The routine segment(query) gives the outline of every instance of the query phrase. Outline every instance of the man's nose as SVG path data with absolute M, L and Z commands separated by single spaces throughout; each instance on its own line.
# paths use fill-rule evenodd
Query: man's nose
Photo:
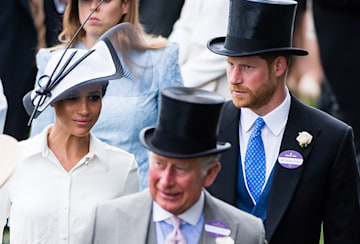
M 171 167 L 168 167 L 162 172 L 160 182 L 164 187 L 168 187 L 172 185 L 174 181 L 172 169 Z
M 238 69 L 240 68 L 235 67 L 230 71 L 228 71 L 228 79 L 229 83 L 233 85 L 238 84 L 242 82 L 242 75 L 240 70 Z

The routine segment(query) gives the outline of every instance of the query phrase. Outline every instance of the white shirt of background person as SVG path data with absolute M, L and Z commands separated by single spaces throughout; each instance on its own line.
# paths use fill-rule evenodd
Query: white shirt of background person
M 70 1 L 66 0 L 53 0 L 54 2 L 54 3 L 57 13 L 62 14 L 64 13 L 66 6 L 66 4 Z
M 5 96 L 1 80 L 0 78 L 0 133 L 2 134 L 4 130 L 5 120 L 6 119 L 7 107 L 8 107 L 7 102 L 6 96 Z

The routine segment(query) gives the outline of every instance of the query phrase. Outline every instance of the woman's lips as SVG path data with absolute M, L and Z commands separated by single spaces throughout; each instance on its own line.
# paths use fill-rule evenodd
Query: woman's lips
M 88 21 L 89 23 L 94 24 L 99 22 L 100 20 L 99 19 L 95 17 L 91 17 Z
M 74 120 L 75 123 L 80 126 L 86 126 L 92 121 L 90 120 Z

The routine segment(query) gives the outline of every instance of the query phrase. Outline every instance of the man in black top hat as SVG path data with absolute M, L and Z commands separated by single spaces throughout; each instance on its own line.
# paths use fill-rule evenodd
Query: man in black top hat
M 219 117 L 224 100 L 221 96 L 215 93 L 194 88 L 170 87 L 161 91 L 161 99 L 160 116 L 156 127 L 144 128 L 140 134 L 140 139 L 143 145 L 151 151 L 149 171 L 149 189 L 99 205 L 97 210 L 94 237 L 94 243 L 178 243 L 182 244 L 209 243 L 233 243 L 256 244 L 265 243 L 265 232 L 261 220 L 213 197 L 202 188 L 212 183 L 221 167 L 217 159 L 220 153 L 230 148 L 230 144 L 217 142 L 217 133 Z M 181 222 L 179 229 L 175 226 Z
M 292 55 L 306 55 L 307 51 L 292 47 L 294 19 L 297 3 L 290 0 L 230 0 L 229 23 L 226 37 L 218 37 L 208 41 L 208 49 L 220 55 L 227 56 L 227 72 L 232 101 L 225 103 L 220 125 L 219 140 L 230 141 L 232 148 L 221 155 L 222 170 L 210 188 L 210 192 L 221 199 L 239 208 L 262 218 L 265 226 L 266 238 L 270 243 L 319 243 L 322 223 L 325 243 L 360 243 L 360 231 L 358 192 L 358 170 L 355 158 L 352 127 L 314 108 L 305 105 L 289 92 L 286 86 L 286 76 L 289 60 Z

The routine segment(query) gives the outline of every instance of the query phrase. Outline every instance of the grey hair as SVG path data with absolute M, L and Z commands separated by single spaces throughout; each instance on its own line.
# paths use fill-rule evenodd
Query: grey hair
M 208 170 L 214 166 L 219 160 L 220 156 L 220 154 L 214 154 L 212 155 L 200 157 L 198 158 L 198 162 L 200 163 L 202 167 L 202 171 L 204 175 L 208 172 Z
M 199 163 L 200 163 L 201 167 L 201 172 L 202 170 L 203 175 L 206 175 L 209 169 L 213 167 L 219 160 L 221 154 L 219 152 L 218 154 L 214 154 L 206 156 L 200 157 L 197 158 Z M 151 151 L 148 152 L 149 162 L 150 162 L 151 155 L 154 153 Z

